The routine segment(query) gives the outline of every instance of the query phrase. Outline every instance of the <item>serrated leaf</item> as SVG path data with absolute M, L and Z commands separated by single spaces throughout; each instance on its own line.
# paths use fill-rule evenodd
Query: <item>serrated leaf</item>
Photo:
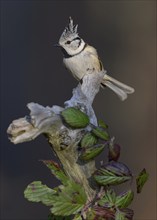
M 133 210 L 132 210 L 128 208 L 124 208 L 119 210 L 124 213 L 125 213 L 125 216 L 127 220 L 133 220 L 133 216 L 134 214 Z
M 136 177 L 136 181 L 137 193 L 141 193 L 142 189 L 144 185 L 148 179 L 149 175 L 146 171 L 146 169 L 143 169 L 139 174 L 137 178 Z
M 127 208 L 131 203 L 134 197 L 134 194 L 132 190 L 129 190 L 125 192 L 116 197 L 116 199 L 115 206 L 119 208 Z
M 73 214 L 77 214 L 83 207 L 85 204 L 87 199 L 86 195 L 82 186 L 71 181 L 69 181 L 68 185 L 63 187 L 62 187 L 61 191 L 57 195 L 53 197 L 53 206 L 51 209 L 51 213 L 53 213 L 55 215 L 68 216 Z
M 78 109 L 74 108 L 75 107 L 71 107 L 69 108 L 68 108 L 64 110 L 63 110 L 61 114 L 64 120 L 70 127 L 75 128 L 84 128 L 88 125 L 90 121 L 89 122 L 89 117 L 84 113 Z
M 92 133 L 99 138 L 103 140 L 109 140 L 109 138 L 110 138 L 108 133 L 102 129 L 98 127 L 92 129 Z
M 115 214 L 115 220 L 132 220 L 133 218 L 133 214 L 134 216 L 133 210 L 126 208 L 124 209 L 117 209 L 116 213 Z
M 115 214 L 115 220 L 127 220 L 126 216 L 125 218 L 125 213 L 121 212 L 122 211 L 117 210 Z
M 58 163 L 57 163 L 52 160 L 41 160 L 51 171 L 52 174 L 64 184 L 67 184 L 65 183 L 69 180 L 68 178 L 65 174 L 63 170 L 61 168 Z
M 112 190 L 107 190 L 105 193 L 104 197 L 100 200 L 98 202 L 99 205 L 104 207 L 107 208 L 111 208 L 115 206 L 116 198 L 115 192 Z
M 72 220 L 82 220 L 82 218 L 80 214 L 76 214 Z
M 106 129 L 108 128 L 108 127 L 107 123 L 106 125 L 104 121 L 100 119 L 99 121 L 98 119 L 98 123 L 99 127 Z
M 134 193 L 130 190 L 124 193 L 119 195 L 120 196 L 116 196 L 115 192 L 112 190 L 107 190 L 105 193 L 105 194 L 98 202 L 99 205 L 104 207 L 107 208 L 117 208 L 115 209 L 125 208 L 129 206 L 133 199 Z
M 116 175 L 119 176 L 132 176 L 131 172 L 127 166 L 123 163 L 114 161 L 111 161 L 105 165 L 104 168 L 109 171 L 110 171 Z
M 95 145 L 97 142 L 98 141 L 96 136 L 89 132 L 90 133 L 86 133 L 83 137 L 81 141 L 81 147 L 85 148 L 88 147 Z
M 131 179 L 130 177 L 126 176 L 117 176 L 111 172 L 109 171 L 103 171 L 102 169 L 102 171 L 103 172 L 98 175 L 94 175 L 94 178 L 98 184 L 106 186 L 107 185 L 117 185 L 125 182 Z
M 52 214 L 51 213 L 48 217 L 48 220 L 71 220 L 71 217 L 69 216 L 56 216 Z
M 114 215 L 114 212 L 111 210 L 100 206 L 94 205 L 93 208 L 89 208 L 87 212 L 87 216 L 86 220 L 100 220 L 109 219 L 113 219 Z
M 94 210 L 90 208 L 89 208 L 86 214 L 86 219 L 89 220 L 94 220 L 96 216 L 96 214 Z M 98 220 L 99 220 L 99 219 L 98 218 Z
M 126 165 L 125 165 L 121 163 L 112 161 L 106 165 L 95 173 L 94 178 L 98 184 L 102 185 L 106 185 L 105 186 L 109 184 L 110 185 L 115 185 L 123 183 L 131 179 L 132 177 L 130 170 L 128 169 Z
M 99 155 L 104 149 L 105 145 L 106 144 L 98 144 L 100 145 L 91 146 L 93 147 L 88 147 L 84 149 L 83 150 L 83 151 L 79 158 L 80 159 L 84 161 L 87 161 L 92 159 Z
M 33 182 L 27 186 L 27 187 L 24 192 L 24 197 L 28 200 L 32 202 L 41 202 L 45 205 L 48 206 L 52 206 L 52 199 L 54 195 L 55 193 L 56 195 L 56 191 L 52 189 L 51 189 L 45 185 L 42 184 L 41 181 L 35 181 Z

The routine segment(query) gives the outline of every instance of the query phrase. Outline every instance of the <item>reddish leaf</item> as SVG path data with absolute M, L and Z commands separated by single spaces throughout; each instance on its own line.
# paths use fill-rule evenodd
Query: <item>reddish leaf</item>
M 120 162 L 111 161 L 106 165 L 104 167 L 105 169 L 112 172 L 113 173 L 118 176 L 132 176 L 131 172 L 128 167 L 124 164 Z
M 114 218 L 114 212 L 112 210 L 104 208 L 105 207 L 98 206 L 94 206 L 93 209 L 95 212 L 96 216 L 98 216 L 108 218 Z
M 120 155 L 120 145 L 116 144 L 111 144 L 113 143 L 109 144 L 109 148 L 108 157 L 109 161 L 113 161 L 111 160 L 116 161 L 119 159 Z
M 134 213 L 132 209 L 126 208 L 120 209 L 120 211 L 126 214 L 125 215 L 125 216 L 127 220 L 133 220 L 133 217 Z

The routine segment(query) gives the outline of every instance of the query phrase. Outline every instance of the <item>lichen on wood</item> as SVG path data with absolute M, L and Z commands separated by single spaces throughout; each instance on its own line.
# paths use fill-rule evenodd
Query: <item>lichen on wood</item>
M 78 85 L 73 91 L 73 95 L 70 100 L 65 102 L 65 108 L 58 106 L 48 107 L 44 107 L 36 103 L 30 103 L 26 106 L 30 109 L 30 115 L 13 121 L 8 128 L 7 132 L 11 141 L 15 144 L 33 140 L 39 135 L 44 134 L 48 139 L 49 143 L 59 160 L 62 166 L 64 171 L 68 177 L 83 186 L 87 195 L 88 200 L 91 201 L 95 195 L 95 191 L 90 185 L 89 179 L 93 173 L 96 169 L 94 160 L 83 163 L 78 163 L 79 154 L 78 145 L 85 132 L 90 130 L 90 126 L 80 129 L 72 129 L 65 125 L 63 121 L 61 116 L 61 112 L 66 108 L 71 107 L 75 107 L 83 112 L 88 115 L 91 124 L 97 126 L 97 119 L 93 110 L 92 105 L 94 99 L 99 90 L 101 84 L 100 84 L 105 73 L 104 71 L 95 74 L 94 72 L 87 73 L 82 80 L 82 85 L 80 82 Z

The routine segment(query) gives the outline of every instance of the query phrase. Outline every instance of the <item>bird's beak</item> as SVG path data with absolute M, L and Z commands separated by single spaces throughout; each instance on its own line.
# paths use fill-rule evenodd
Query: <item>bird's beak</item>
M 52 45 L 55 47 L 61 47 L 60 44 L 57 43 L 57 44 Z

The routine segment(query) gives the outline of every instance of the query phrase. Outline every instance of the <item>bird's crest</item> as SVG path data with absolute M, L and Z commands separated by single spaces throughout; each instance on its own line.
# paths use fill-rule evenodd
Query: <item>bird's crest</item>
M 69 23 L 67 27 L 66 26 L 60 38 L 61 39 L 66 39 L 70 37 L 78 36 L 77 29 L 78 29 L 78 25 L 74 25 L 73 22 L 72 18 L 70 16 L 69 19 Z

